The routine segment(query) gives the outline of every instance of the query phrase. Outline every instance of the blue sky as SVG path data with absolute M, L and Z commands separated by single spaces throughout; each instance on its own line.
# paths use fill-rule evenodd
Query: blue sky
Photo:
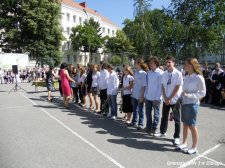
M 126 18 L 133 19 L 133 14 L 134 8 L 133 6 L 134 0 L 82 0 L 74 0 L 77 2 L 87 2 L 88 7 L 92 8 L 92 9 L 96 10 L 103 15 L 112 21 L 116 24 L 121 27 L 123 27 L 123 22 Z M 165 8 L 166 6 L 167 8 L 170 3 L 170 0 L 152 0 L 151 5 L 152 3 L 152 9 L 158 8 L 161 9 L 163 5 Z

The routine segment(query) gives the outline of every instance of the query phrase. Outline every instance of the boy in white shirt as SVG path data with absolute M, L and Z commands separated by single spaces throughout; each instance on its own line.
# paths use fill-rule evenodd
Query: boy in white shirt
M 109 65 L 107 66 L 109 74 L 107 90 L 108 100 L 109 106 L 111 110 L 111 119 L 114 120 L 116 119 L 117 115 L 117 97 L 119 85 L 119 80 L 117 74 L 113 69 L 113 66 L 111 65 Z
M 164 72 L 160 69 L 159 68 L 159 61 L 157 57 L 150 57 L 149 62 L 150 69 L 147 75 L 147 86 L 145 92 L 145 99 L 146 115 L 147 121 L 145 131 L 150 134 L 153 135 L 155 132 L 156 134 L 157 127 L 159 123 L 160 117 L 160 107 L 162 96 L 162 92 L 161 81 L 163 73 Z M 154 110 L 154 114 L 152 116 L 152 110 Z
M 163 102 L 163 106 L 161 122 L 160 129 L 160 133 L 153 134 L 157 137 L 165 137 L 167 132 L 169 115 L 170 109 L 172 109 L 174 117 L 175 125 L 174 142 L 172 142 L 176 145 L 180 145 L 180 139 L 179 141 L 180 135 L 180 105 L 178 102 L 178 100 L 181 94 L 182 90 L 183 80 L 182 73 L 175 68 L 174 66 L 175 62 L 175 58 L 174 58 L 170 56 L 166 57 L 166 65 L 167 69 L 162 76 L 162 88 Z

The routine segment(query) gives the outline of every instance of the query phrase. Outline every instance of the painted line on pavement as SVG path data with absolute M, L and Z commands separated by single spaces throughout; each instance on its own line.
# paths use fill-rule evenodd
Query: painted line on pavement
M 198 156 L 185 163 L 178 167 L 179 168 L 184 168 L 190 166 L 195 162 L 201 158 L 201 157 L 205 156 L 214 151 L 222 145 L 220 144 L 218 144 L 216 145 L 203 153 L 198 155 Z
M 47 115 L 58 123 L 70 132 L 81 140 L 85 143 L 87 144 L 99 153 L 106 158 L 111 162 L 120 168 L 126 168 L 123 166 L 110 156 L 108 155 L 104 152 L 98 148 L 90 142 L 76 132 L 62 122 L 58 119 L 52 115 L 44 109 L 42 108 L 38 108 Z M 30 100 L 27 96 L 21 93 L 19 93 L 34 105 L 39 105 L 34 102 L 35 101 Z

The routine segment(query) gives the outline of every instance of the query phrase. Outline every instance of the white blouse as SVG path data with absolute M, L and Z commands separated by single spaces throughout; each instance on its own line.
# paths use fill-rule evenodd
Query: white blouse
M 186 76 L 184 80 L 183 87 L 183 92 L 186 92 L 187 94 L 185 97 L 182 93 L 182 104 L 200 104 L 200 103 L 199 99 L 204 97 L 206 93 L 206 90 L 204 78 L 202 76 L 195 73 Z
M 99 84 L 100 72 L 97 71 L 95 74 L 93 71 L 92 78 L 92 87 L 98 87 Z
M 128 76 L 124 76 L 123 79 L 123 87 L 128 87 L 130 84 L 130 82 L 134 81 L 134 77 L 130 75 L 126 75 Z M 127 90 L 129 89 L 123 91 L 124 96 L 125 95 L 127 95 L 131 94 L 131 89 Z

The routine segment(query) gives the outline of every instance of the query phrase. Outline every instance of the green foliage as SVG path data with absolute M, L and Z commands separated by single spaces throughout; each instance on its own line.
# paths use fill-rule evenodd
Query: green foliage
M 103 43 L 103 39 L 102 39 L 100 31 L 101 31 L 100 26 L 101 25 L 97 22 L 95 22 L 93 18 L 91 18 L 87 21 L 85 21 L 83 27 L 82 25 L 78 25 L 78 26 L 72 28 L 72 33 L 70 37 L 72 44 L 72 46 L 75 51 L 80 50 L 84 52 L 89 52 L 90 56 L 90 60 L 92 63 L 92 54 L 97 52 L 99 48 L 101 48 Z
M 109 61 L 109 63 L 114 65 L 117 66 L 121 66 L 123 64 L 129 64 L 129 58 L 127 56 L 121 55 L 113 55 Z
M 147 10 L 145 3 L 141 0 L 140 1 L 136 0 L 134 9 L 137 14 L 134 20 L 126 19 L 124 22 L 124 27 L 123 29 L 137 53 L 139 57 L 147 57 L 150 55 L 155 55 L 162 58 L 168 55 L 172 55 L 180 59 L 182 59 L 188 56 L 194 56 L 198 57 L 210 52 L 213 53 L 220 53 L 221 51 L 222 38 L 225 33 L 225 5 L 224 0 L 211 1 L 205 0 L 172 0 L 169 8 L 162 10 L 154 9 L 156 10 Z
M 106 41 L 105 45 L 106 49 L 110 52 L 116 53 L 120 53 L 127 52 L 133 49 L 129 40 L 124 32 L 120 30 L 118 30 L 115 37 L 111 37 L 111 38 L 108 37 L 104 40 Z
M 1 0 L 0 5 L 0 29 L 4 29 L 6 38 L 4 39 L 4 43 L 7 44 L 5 50 L 10 51 L 14 50 L 16 52 L 29 52 L 31 57 L 32 58 L 43 63 L 49 63 L 50 57 L 54 60 L 54 64 L 57 65 L 61 62 L 61 55 L 60 51 L 61 41 L 63 37 L 60 25 L 60 19 L 61 15 L 60 10 L 60 2 L 51 0 L 32 0 L 28 1 L 14 0 Z

